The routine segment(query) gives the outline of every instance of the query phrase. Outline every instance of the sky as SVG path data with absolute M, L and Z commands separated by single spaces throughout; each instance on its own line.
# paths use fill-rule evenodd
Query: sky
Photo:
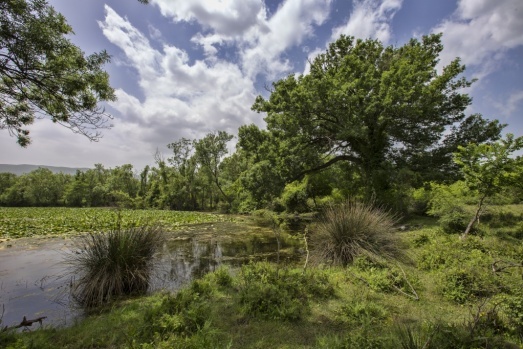
M 102 105 L 113 117 L 111 130 L 103 130 L 103 137 L 95 143 L 47 119 L 37 120 L 29 128 L 33 142 L 26 148 L 20 148 L 6 130 L 0 130 L 0 163 L 80 167 L 92 167 L 98 163 L 110 168 L 131 163 L 138 172 L 146 165 L 154 165 L 155 152 L 170 156 L 166 145 L 182 138 L 198 139 L 213 131 L 223 130 L 235 135 L 241 125 L 253 123 L 265 129 L 264 116 L 250 110 L 257 95 L 268 97 L 271 83 L 290 74 L 308 73 L 307 62 L 323 51 L 342 34 L 364 39 L 375 38 L 387 45 L 400 46 L 412 38 L 433 33 L 443 33 L 443 48 L 439 69 L 458 56 L 467 67 L 466 77 L 479 79 L 467 92 L 474 98 L 466 113 L 481 113 L 485 118 L 498 120 L 509 125 L 504 131 L 523 136 L 523 3 L 519 0 L 215 0 L 151 0 L 147 6 L 135 0 L 48 0 L 49 4 L 65 16 L 75 33 L 69 38 L 87 54 L 106 50 L 113 58 L 105 67 L 119 100 Z

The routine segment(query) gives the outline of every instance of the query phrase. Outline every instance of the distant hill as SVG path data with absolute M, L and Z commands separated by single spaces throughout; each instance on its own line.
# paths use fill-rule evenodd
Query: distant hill
M 75 174 L 77 170 L 85 171 L 89 168 L 81 168 L 61 167 L 41 165 L 30 165 L 24 164 L 18 165 L 4 164 L 0 164 L 0 173 L 8 172 L 13 173 L 17 175 L 20 175 L 28 173 L 39 168 L 46 168 L 50 170 L 54 173 Z

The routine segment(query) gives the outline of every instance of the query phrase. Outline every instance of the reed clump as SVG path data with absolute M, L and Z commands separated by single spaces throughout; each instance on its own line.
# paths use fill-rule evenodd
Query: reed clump
M 146 226 L 127 228 L 118 227 L 107 232 L 97 233 L 90 233 L 80 237 L 76 246 L 76 250 L 67 255 L 66 262 L 69 266 L 69 272 L 73 277 L 71 293 L 74 299 L 81 305 L 88 308 L 103 305 L 123 296 L 138 295 L 144 295 L 149 287 L 155 264 L 155 256 L 160 250 L 165 240 L 161 227 L 156 225 L 146 225 Z

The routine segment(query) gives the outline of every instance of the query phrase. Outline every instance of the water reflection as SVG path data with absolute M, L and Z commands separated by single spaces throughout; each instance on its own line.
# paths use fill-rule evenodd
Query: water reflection
M 233 267 L 237 267 L 250 261 L 265 260 L 276 262 L 279 254 L 280 260 L 289 263 L 298 261 L 301 257 L 299 240 L 285 235 L 280 238 L 280 251 L 278 251 L 278 242 L 275 234 L 269 229 L 263 230 L 259 229 L 254 233 L 238 235 L 214 236 L 208 236 L 204 238 L 196 236 L 185 239 L 172 239 L 166 245 L 159 264 L 159 279 L 152 288 L 156 290 L 161 288 L 176 289 L 194 279 L 202 276 L 223 264 Z
M 222 223 L 191 226 L 181 231 L 169 234 L 169 238 L 159 258 L 153 284 L 151 288 L 152 292 L 162 289 L 175 290 L 194 279 L 214 270 L 222 264 L 237 267 L 252 260 L 282 261 L 286 263 L 299 261 L 300 257 L 301 240 L 282 233 L 279 238 L 281 248 L 278 252 L 278 241 L 272 229 L 228 222 Z M 25 315 L 28 319 L 47 316 L 44 325 L 65 326 L 70 325 L 82 312 L 72 306 L 67 290 L 71 281 L 65 278 L 65 267 L 63 263 L 63 255 L 74 248 L 70 240 L 47 240 L 49 241 L 29 250 L 19 247 L 0 249 L 0 316 L 4 305 L 2 326 L 12 326 L 18 324 Z

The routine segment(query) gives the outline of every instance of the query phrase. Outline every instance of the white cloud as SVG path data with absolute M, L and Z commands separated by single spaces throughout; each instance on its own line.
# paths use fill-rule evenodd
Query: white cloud
M 153 0 L 164 16 L 170 17 L 175 21 L 197 21 L 207 32 L 195 34 L 192 41 L 201 45 L 209 61 L 213 62 L 218 51 L 217 45 L 226 43 L 235 47 L 238 52 L 244 73 L 253 80 L 260 72 L 272 79 L 293 69 L 292 64 L 280 56 L 289 48 L 302 43 L 305 38 L 313 35 L 313 27 L 324 23 L 329 13 L 331 0 L 286 0 L 269 19 L 265 4 L 259 0 L 225 0 L 218 2 L 212 2 L 204 0 L 185 1 L 179 0 Z
M 256 96 L 252 81 L 244 75 L 237 65 L 221 60 L 205 61 L 197 60 L 190 65 L 188 54 L 180 48 L 164 44 L 161 50 L 154 49 L 145 36 L 132 26 L 127 19 L 120 16 L 106 5 L 106 18 L 100 25 L 106 38 L 123 51 L 128 61 L 138 72 L 139 85 L 144 95 L 143 102 L 121 89 L 116 91 L 118 100 L 110 104 L 123 116 L 120 120 L 115 120 L 115 128 L 125 130 L 128 139 L 146 144 L 150 147 L 162 146 L 182 137 L 191 138 L 199 138 L 212 130 L 224 130 L 234 134 L 240 125 L 250 123 L 261 124 L 261 116 L 249 110 Z
M 152 3 L 158 6 L 163 16 L 172 18 L 176 21 L 196 21 L 201 24 L 204 28 L 209 29 L 218 34 L 227 37 L 233 37 L 246 32 L 253 26 L 258 25 L 264 16 L 265 10 L 262 2 L 258 0 L 223 0 L 219 1 L 197 0 L 153 0 Z
M 494 103 L 497 109 L 507 118 L 513 116 L 514 113 L 519 110 L 519 109 L 523 104 L 523 90 L 522 90 L 511 93 L 508 97 L 507 100 L 502 103 Z
M 523 44 L 523 7 L 520 0 L 499 0 L 495 1 L 485 0 L 460 0 L 457 9 L 451 18 L 444 21 L 433 29 L 433 33 L 443 32 L 443 40 L 444 50 L 441 56 L 441 64 L 445 65 L 455 58 L 459 56 L 464 64 L 475 67 L 477 78 L 487 75 L 498 68 L 507 51 Z
M 258 31 L 246 39 L 242 55 L 243 59 L 243 67 L 248 76 L 255 77 L 257 73 L 264 72 L 271 78 L 288 71 L 292 69 L 292 64 L 287 60 L 280 58 L 283 52 L 289 48 L 299 44 L 307 37 L 313 36 L 313 26 L 321 25 L 327 19 L 330 8 L 330 0 L 287 0 L 266 23 L 267 31 Z
M 347 23 L 339 27 L 333 29 L 331 39 L 336 40 L 341 34 L 353 36 L 362 39 L 375 38 L 387 44 L 390 39 L 392 31 L 391 30 L 390 24 L 396 12 L 401 9 L 403 0 L 355 0 L 354 7 Z

